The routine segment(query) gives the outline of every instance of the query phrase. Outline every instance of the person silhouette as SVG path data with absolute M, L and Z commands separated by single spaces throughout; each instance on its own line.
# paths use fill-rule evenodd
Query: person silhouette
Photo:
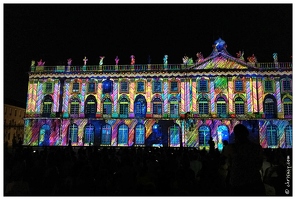
M 252 143 L 248 138 L 249 133 L 247 128 L 242 124 L 238 124 L 234 127 L 234 131 L 235 143 L 225 146 L 225 151 L 223 153 L 227 160 L 229 167 L 228 171 L 229 175 L 229 189 L 230 195 L 239 196 L 261 196 L 265 195 L 265 188 L 261 178 L 260 170 L 262 166 L 263 160 L 263 153 L 261 145 L 259 144 Z

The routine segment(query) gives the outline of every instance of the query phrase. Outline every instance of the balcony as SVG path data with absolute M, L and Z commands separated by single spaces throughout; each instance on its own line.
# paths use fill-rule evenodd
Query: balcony
M 168 65 L 160 64 L 138 64 L 134 65 L 97 65 L 75 66 L 31 66 L 31 73 L 65 73 L 98 72 L 119 72 L 117 71 L 126 72 L 143 72 L 148 71 L 152 72 L 167 71 L 178 71 L 185 70 L 190 67 L 192 69 L 192 65 L 188 66 L 183 64 L 166 64 Z M 261 71 L 276 70 L 292 70 L 292 62 L 280 62 L 278 63 L 247 63 L 248 65 L 253 66 L 257 68 Z

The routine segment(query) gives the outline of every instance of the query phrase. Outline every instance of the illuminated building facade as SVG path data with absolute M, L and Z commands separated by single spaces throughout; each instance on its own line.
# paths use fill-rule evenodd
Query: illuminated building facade
M 212 137 L 217 148 L 221 150 L 223 146 L 223 140 L 233 141 L 233 127 L 240 122 L 246 125 L 250 132 L 250 138 L 260 143 L 263 148 L 292 148 L 292 63 L 277 62 L 277 54 L 273 54 L 274 62 L 270 63 L 258 63 L 255 56 L 248 57 L 246 63 L 242 52 L 237 53 L 237 57 L 233 57 L 227 52 L 225 43 L 221 38 L 214 42 L 212 53 L 204 59 L 201 53 L 197 53 L 197 59 L 194 63 L 191 58 L 184 57 L 182 64 L 168 64 L 168 56 L 164 55 L 163 64 L 135 64 L 135 56 L 131 55 L 131 65 L 118 65 L 119 59 L 115 58 L 115 65 L 104 65 L 102 56 L 99 65 L 87 65 L 87 60 L 85 56 L 83 66 L 72 66 L 69 58 L 67 66 L 44 66 L 41 60 L 36 67 L 33 61 L 29 75 L 28 92 L 25 122 L 24 145 L 41 146 L 68 146 L 70 139 L 72 146 L 155 146 L 208 148 L 208 140 Z

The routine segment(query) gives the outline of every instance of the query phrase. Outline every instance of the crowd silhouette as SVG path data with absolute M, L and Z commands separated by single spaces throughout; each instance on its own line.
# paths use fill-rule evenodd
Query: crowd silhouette
M 163 147 L 159 148 L 145 147 L 81 147 L 51 147 L 37 148 L 21 145 L 11 149 L 5 146 L 4 151 L 4 196 L 11 196 L 232 196 L 247 196 L 269 195 L 280 196 L 285 196 L 286 160 L 287 155 L 292 155 L 291 149 L 262 149 L 262 156 L 263 160 L 259 170 L 260 176 L 256 181 L 262 181 L 263 190 L 259 191 L 249 190 L 244 190 L 233 185 L 232 171 L 241 174 L 242 170 L 247 172 L 246 168 L 250 168 L 250 158 L 241 156 L 245 169 L 235 168 L 234 164 L 230 162 L 227 152 L 222 153 L 216 149 L 212 151 L 201 150 L 194 148 L 175 148 Z M 251 187 L 248 182 L 240 187 Z M 233 160 L 237 163 L 238 156 Z M 228 144 L 227 148 L 232 146 Z

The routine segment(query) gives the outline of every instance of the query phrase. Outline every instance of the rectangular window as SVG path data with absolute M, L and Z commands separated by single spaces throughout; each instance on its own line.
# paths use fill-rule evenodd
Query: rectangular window
M 170 117 L 173 118 L 178 118 L 179 116 L 179 107 L 178 103 L 173 103 L 175 104 L 170 104 Z
M 243 90 L 243 81 L 240 80 L 236 80 L 235 83 L 235 91 L 240 92 L 244 91 Z
M 292 104 L 284 104 L 284 115 L 292 115 Z
M 53 88 L 52 85 L 54 84 L 50 83 L 46 83 L 46 85 L 45 92 L 48 93 L 52 93 Z
M 153 104 L 153 114 L 155 114 L 162 115 L 162 104 Z
M 209 112 L 208 103 L 206 102 L 200 102 L 199 105 L 199 113 L 202 114 L 208 114 Z
M 73 83 L 72 93 L 73 92 L 79 92 L 80 87 L 79 83 L 75 82 L 77 83 Z
M 218 115 L 222 114 L 226 114 L 226 104 L 224 103 L 217 103 L 217 114 L 220 114 Z
M 120 113 L 121 117 L 129 117 L 127 116 L 128 114 L 128 104 L 120 104 Z
M 265 92 L 268 92 L 273 91 L 272 81 L 268 80 L 266 81 L 265 82 Z
M 15 116 L 17 116 L 17 110 L 15 108 Z
M 121 82 L 120 85 L 120 92 L 128 92 L 128 82 Z
M 72 104 L 71 102 L 71 107 L 70 110 L 71 108 L 70 114 L 79 114 L 79 103 L 78 102 L 74 102 Z
M 244 114 L 244 104 L 242 103 L 236 103 L 235 106 L 235 113 L 238 114 Z
M 162 90 L 162 86 L 160 81 L 156 81 L 154 82 L 153 83 L 153 91 L 154 93 L 159 92 L 163 91 Z
M 208 81 L 206 80 L 200 80 L 199 83 L 199 91 L 202 92 L 208 92 Z
M 90 93 L 94 93 L 95 91 L 95 83 L 89 83 L 88 86 L 88 92 Z
M 173 81 L 170 83 L 171 85 L 170 91 L 173 92 L 178 92 L 178 82 L 177 81 Z
M 103 107 L 103 114 L 111 114 L 112 110 L 112 105 L 110 104 L 104 104 Z
M 137 92 L 144 92 L 145 90 L 144 86 L 144 82 L 137 82 Z
M 291 82 L 288 80 L 283 80 L 282 84 L 283 82 L 283 90 L 286 91 L 291 91 Z

